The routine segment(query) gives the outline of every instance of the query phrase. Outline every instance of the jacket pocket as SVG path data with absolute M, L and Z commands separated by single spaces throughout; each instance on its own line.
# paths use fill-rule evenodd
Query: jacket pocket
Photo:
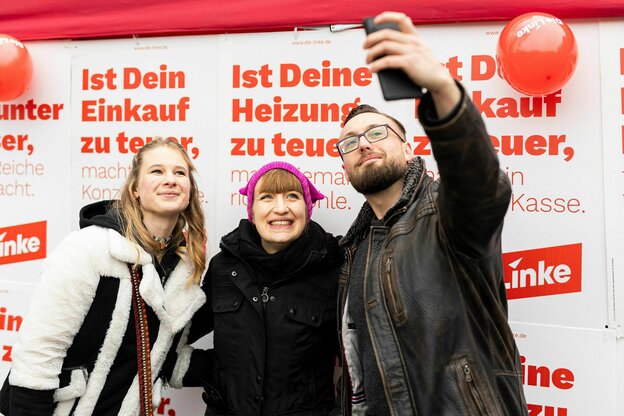
M 254 316 L 245 309 L 249 306 L 242 306 L 245 301 L 243 294 L 237 290 L 233 288 L 226 290 L 219 288 L 219 291 L 214 297 L 212 306 L 214 319 L 214 349 L 224 356 L 231 357 L 226 360 L 234 359 L 235 354 L 239 354 L 245 349 L 244 345 L 239 345 L 241 339 L 246 339 L 245 335 L 249 330 L 249 326 L 253 320 Z
M 68 379 L 67 384 L 63 383 L 54 393 L 54 400 L 57 404 L 54 412 L 54 416 L 63 416 L 70 415 L 78 399 L 85 393 L 88 377 L 88 373 L 85 367 L 63 368 L 60 377 L 61 380 Z
M 394 266 L 392 257 L 388 257 L 385 262 L 384 266 L 382 282 L 386 304 L 389 310 L 393 320 L 396 325 L 399 326 L 403 325 L 407 320 L 406 314 L 399 284 L 399 280 L 396 268 Z
M 298 301 L 294 299 L 289 300 L 285 312 L 286 318 L 281 330 L 281 340 L 291 351 L 288 358 L 283 364 L 285 370 L 279 370 L 281 374 L 289 374 L 294 369 L 299 369 L 296 374 L 288 375 L 290 384 L 284 402 L 301 403 L 297 405 L 280 406 L 281 410 L 290 410 L 286 412 L 277 412 L 276 415 L 290 414 L 293 409 L 305 407 L 307 414 L 313 415 L 311 406 L 318 406 L 325 397 L 325 386 L 332 382 L 328 375 L 329 367 L 333 369 L 332 352 L 336 352 L 332 342 L 337 341 L 335 315 L 326 309 L 328 301 L 320 296 L 316 300 L 299 298 Z M 296 363 L 306 363 L 305 367 Z M 274 363 L 273 368 L 277 370 Z
M 336 319 L 336 307 L 335 300 L 325 293 L 315 292 L 311 290 L 301 290 L 288 296 L 285 302 L 286 307 L 285 313 L 288 318 L 293 321 L 310 327 L 317 328 L 329 322 L 335 329 Z
M 497 416 L 502 414 L 488 387 L 487 381 L 482 379 L 480 371 L 478 371 L 477 366 L 465 357 L 463 357 L 454 362 L 454 367 L 457 377 L 459 392 L 468 411 L 467 415 L 482 416 Z
M 217 295 L 213 303 L 213 313 L 221 313 L 234 312 L 238 310 L 241 306 L 243 302 L 243 294 L 235 290 L 233 290 Z

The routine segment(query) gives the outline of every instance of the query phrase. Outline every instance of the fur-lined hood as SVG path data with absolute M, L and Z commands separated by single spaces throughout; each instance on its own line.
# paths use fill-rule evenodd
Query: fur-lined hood
M 96 225 L 105 228 L 112 229 L 123 235 L 123 225 L 120 218 L 115 209 L 113 209 L 115 200 L 105 200 L 104 201 L 100 201 L 84 206 L 79 213 L 79 224 L 81 229 L 92 225 Z

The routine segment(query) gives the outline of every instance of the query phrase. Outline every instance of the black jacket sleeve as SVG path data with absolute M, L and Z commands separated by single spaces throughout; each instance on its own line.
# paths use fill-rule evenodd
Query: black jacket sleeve
M 189 332 L 184 345 L 176 349 L 176 352 L 167 357 L 161 373 L 164 377 L 171 381 L 173 387 L 206 387 L 212 378 L 215 354 L 213 349 L 206 350 L 193 348 L 191 345 L 206 335 L 212 332 L 214 327 L 214 322 L 212 304 L 212 283 L 211 274 L 213 270 L 213 262 L 212 260 L 204 277 L 202 288 L 206 295 L 206 302 L 194 315 L 191 321 Z
M 10 386 L 8 375 L 0 393 L 0 412 L 6 416 L 49 416 L 53 414 L 55 406 L 53 398 L 54 390 L 35 390 L 17 386 Z
M 204 387 L 211 385 L 213 381 L 212 375 L 214 371 L 215 359 L 214 349 L 209 349 L 205 350 L 201 349 L 195 349 L 192 353 L 189 368 L 183 379 L 183 385 L 186 387 Z
M 462 97 L 456 108 L 445 119 L 437 119 L 432 98 L 429 94 L 425 95 L 419 107 L 420 120 L 431 142 L 432 150 L 440 172 L 438 200 L 442 228 L 447 239 L 460 251 L 467 255 L 477 258 L 486 257 L 496 250 L 499 243 L 498 238 L 511 196 L 511 187 L 508 179 L 500 169 L 497 155 L 485 126 L 483 119 L 463 88 L 458 84 L 462 91 Z
M 193 317 L 188 337 L 187 344 L 192 344 L 201 338 L 213 331 L 214 327 L 214 321 L 212 303 L 212 282 L 213 260 L 211 260 L 207 271 L 204 277 L 202 288 L 206 295 L 206 301 L 195 314 Z

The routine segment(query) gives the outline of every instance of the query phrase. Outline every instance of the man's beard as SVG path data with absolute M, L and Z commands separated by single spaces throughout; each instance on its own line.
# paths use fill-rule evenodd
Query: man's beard
M 365 168 L 358 173 L 353 172 L 349 174 L 349 179 L 355 190 L 364 195 L 374 194 L 384 190 L 392 185 L 399 180 L 403 179 L 407 170 L 407 164 L 403 161 L 392 161 L 392 160 L 379 166 L 372 165 Z

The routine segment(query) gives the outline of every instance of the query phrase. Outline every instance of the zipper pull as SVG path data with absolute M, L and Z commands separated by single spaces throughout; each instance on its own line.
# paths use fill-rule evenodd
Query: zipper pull
M 390 273 L 391 267 L 392 258 L 388 258 L 386 262 L 386 272 L 389 273 Z
M 269 299 L 268 292 L 269 288 L 268 287 L 264 287 L 262 292 L 261 295 L 261 300 L 263 304 L 265 304 L 267 303 Z
M 466 364 L 462 367 L 465 375 L 465 378 L 468 383 L 471 383 L 473 380 L 471 372 L 471 370 L 468 364 Z

